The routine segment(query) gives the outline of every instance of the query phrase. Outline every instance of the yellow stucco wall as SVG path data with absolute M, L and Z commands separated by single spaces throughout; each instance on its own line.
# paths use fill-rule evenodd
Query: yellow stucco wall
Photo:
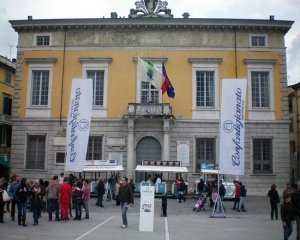
M 117 49 L 113 50 L 109 50 L 82 51 L 74 50 L 67 50 L 65 60 L 64 88 L 63 101 L 63 117 L 66 117 L 68 109 L 70 85 L 70 78 L 82 78 L 82 64 L 77 58 L 103 58 L 108 57 L 113 59 L 108 65 L 107 117 L 114 118 L 119 118 L 127 113 L 127 105 L 131 102 L 136 102 L 136 63 L 132 59 L 137 56 L 144 58 L 148 56 L 160 58 L 164 57 L 168 58 L 165 64 L 166 70 L 174 88 L 176 94 L 175 99 L 168 98 L 166 94 L 163 97 L 163 103 L 170 103 L 173 108 L 172 112 L 175 116 L 182 115 L 186 119 L 191 118 L 192 100 L 192 65 L 187 58 L 223 58 L 223 60 L 219 65 L 219 90 L 221 87 L 221 78 L 235 78 L 235 56 L 234 51 L 214 51 L 192 50 L 151 50 Z M 243 62 L 243 59 L 252 58 L 279 59 L 273 66 L 275 99 L 274 100 L 276 113 L 275 114 L 275 119 L 281 119 L 283 113 L 281 110 L 282 104 L 281 100 L 282 94 L 280 90 L 282 87 L 280 81 L 281 78 L 279 62 L 281 59 L 277 52 L 263 52 L 237 51 L 237 66 L 238 70 L 237 75 L 238 78 L 247 78 L 247 64 Z M 54 64 L 53 73 L 52 96 L 52 110 L 51 117 L 56 118 L 60 116 L 60 104 L 63 56 L 63 51 L 52 50 L 51 52 L 47 51 L 25 51 L 22 58 L 58 58 Z M 20 92 L 21 96 L 19 112 L 21 117 L 25 116 L 26 97 L 28 74 L 28 63 L 24 60 L 23 62 L 21 76 L 21 88 Z

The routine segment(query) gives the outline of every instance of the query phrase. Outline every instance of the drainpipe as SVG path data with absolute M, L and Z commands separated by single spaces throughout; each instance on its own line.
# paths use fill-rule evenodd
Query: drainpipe
M 234 49 L 235 53 L 235 78 L 237 78 L 237 48 L 236 44 L 237 46 L 236 41 L 236 27 L 234 27 L 234 47 L 235 51 Z
M 62 124 L 62 106 L 63 94 L 64 80 L 64 76 L 65 62 L 65 58 L 66 42 L 66 34 L 67 28 L 65 28 L 64 41 L 63 56 L 62 71 L 62 75 L 61 88 L 61 92 L 60 107 L 60 127 Z

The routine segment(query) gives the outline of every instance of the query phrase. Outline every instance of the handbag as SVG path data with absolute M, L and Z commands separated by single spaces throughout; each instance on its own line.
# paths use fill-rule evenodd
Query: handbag
M 10 198 L 6 190 L 4 190 L 3 193 L 3 201 L 6 202 L 10 200 Z

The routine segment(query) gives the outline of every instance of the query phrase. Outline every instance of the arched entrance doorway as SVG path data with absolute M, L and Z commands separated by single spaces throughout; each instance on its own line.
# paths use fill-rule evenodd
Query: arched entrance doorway
M 156 138 L 152 137 L 143 137 L 138 143 L 136 149 L 136 165 L 142 165 L 142 160 L 144 159 L 161 160 L 162 156 L 162 151 L 161 146 L 159 142 Z M 144 173 L 136 172 L 135 176 L 136 176 L 135 182 L 139 182 L 145 180 L 145 175 Z

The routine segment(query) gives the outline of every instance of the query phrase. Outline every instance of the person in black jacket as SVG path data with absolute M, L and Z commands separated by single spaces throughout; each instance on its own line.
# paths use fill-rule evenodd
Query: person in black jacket
M 224 210 L 225 212 L 226 210 L 224 204 L 223 206 L 223 201 L 226 191 L 224 184 L 223 186 L 223 182 L 221 179 L 219 182 L 219 193 L 220 201 Z M 222 209 L 220 204 L 219 207 L 219 213 L 222 213 Z
M 43 197 L 45 194 L 46 193 L 44 187 L 41 185 L 39 180 L 35 180 L 34 184 L 31 188 L 29 192 L 31 199 L 31 207 L 33 214 L 34 224 L 33 224 L 34 226 L 38 225 L 38 221 L 41 214 L 41 212 L 43 205 Z
M 289 236 L 292 234 L 293 230 L 293 225 L 295 220 L 293 207 L 291 203 L 291 196 L 289 195 L 285 195 L 283 204 L 281 206 L 281 217 L 284 230 L 284 240 L 288 240 Z
M 132 189 L 128 183 L 128 179 L 127 177 L 123 177 L 122 179 L 122 183 L 119 189 L 119 198 L 121 206 L 122 213 L 122 217 L 123 225 L 122 224 L 121 228 L 127 228 L 128 226 L 127 215 L 127 211 L 128 207 L 133 205 L 134 203 L 133 194 Z
M 273 220 L 274 215 L 274 211 L 275 213 L 276 220 L 278 220 L 278 209 L 277 204 L 281 203 L 280 202 L 279 194 L 278 193 L 276 189 L 276 184 L 272 184 L 267 196 L 270 198 L 271 212 L 271 220 Z
M 97 195 L 98 193 L 96 205 L 102 208 L 104 207 L 102 203 L 103 197 L 103 196 L 105 193 L 104 179 L 105 178 L 101 177 L 99 179 L 98 185 L 96 185 L 98 189 L 97 190 Z
M 292 195 L 292 201 L 295 217 L 296 222 L 297 226 L 297 235 L 296 239 L 299 240 L 300 240 L 300 182 L 298 182 L 297 185 L 297 189 Z
M 22 177 L 21 182 L 16 191 L 16 195 L 18 198 L 18 225 L 21 225 L 25 227 L 27 226 L 26 223 L 26 219 L 27 203 L 27 199 L 29 195 L 30 191 L 29 192 L 30 188 L 27 184 L 26 185 L 27 179 Z M 21 222 L 22 219 L 22 224 Z
M 201 197 L 202 192 L 203 194 L 204 188 L 204 181 L 202 177 L 200 177 L 200 180 L 197 186 L 198 188 L 199 193 L 199 197 Z

